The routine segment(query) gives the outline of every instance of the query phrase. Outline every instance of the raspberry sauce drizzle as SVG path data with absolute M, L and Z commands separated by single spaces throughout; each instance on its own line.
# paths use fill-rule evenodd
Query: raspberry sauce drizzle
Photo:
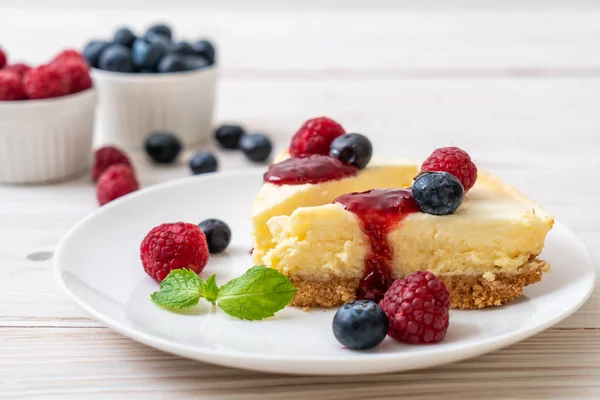
M 334 202 L 342 205 L 347 210 L 357 215 L 361 223 L 361 229 L 369 237 L 370 250 L 365 260 L 366 271 L 361 281 L 356 294 L 357 299 L 363 299 L 379 302 L 393 281 L 391 273 L 391 262 L 393 255 L 393 248 L 387 238 L 387 234 L 408 214 L 420 211 L 413 198 L 411 190 L 407 189 L 377 189 L 359 193 L 351 193 L 340 196 Z
M 346 165 L 334 158 L 322 155 L 310 155 L 312 156 L 301 158 L 290 158 L 276 164 L 270 166 L 263 176 L 265 182 L 277 185 L 290 185 L 313 184 L 332 180 L 336 180 L 356 175 L 357 170 L 354 166 Z

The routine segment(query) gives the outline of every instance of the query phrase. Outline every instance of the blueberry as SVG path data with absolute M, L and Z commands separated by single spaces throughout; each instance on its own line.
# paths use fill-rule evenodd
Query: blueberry
M 185 71 L 186 69 L 185 59 L 181 56 L 173 53 L 169 53 L 162 58 L 159 63 L 157 69 L 158 73 L 165 73 Z
M 131 47 L 136 38 L 135 34 L 128 28 L 124 27 L 115 31 L 113 42 L 121 44 L 128 47 Z
M 204 68 L 210 65 L 210 64 L 206 58 L 202 56 L 195 56 L 191 55 L 193 56 L 186 56 L 185 59 L 186 70 L 195 70 Z
M 194 51 L 190 43 L 183 41 L 181 41 L 176 43 L 171 47 L 171 51 L 178 54 L 183 55 L 193 55 Z
M 159 42 L 153 42 L 146 38 L 139 38 L 134 41 L 132 49 L 132 55 L 133 61 L 136 67 L 152 71 L 156 71 L 159 62 L 167 54 L 167 47 Z
M 464 195 L 464 188 L 458 179 L 452 174 L 445 172 L 427 172 L 418 176 L 414 181 L 412 190 L 414 199 L 422 211 L 429 214 L 438 215 L 446 215 L 451 214 L 457 210 L 463 201 Z
M 98 66 L 100 69 L 118 72 L 134 72 L 134 67 L 130 50 L 126 46 L 119 44 L 111 44 L 101 53 L 98 62 Z
M 157 163 L 172 163 L 178 156 L 182 150 L 182 146 L 180 141 L 174 134 L 166 132 L 154 132 L 145 140 L 145 149 L 150 158 Z
M 98 68 L 98 64 L 99 58 L 101 54 L 110 44 L 109 42 L 105 41 L 94 40 L 87 43 L 83 49 L 82 53 L 88 64 L 95 68 Z
M 375 302 L 368 300 L 358 300 L 349 302 L 340 307 L 336 313 L 333 320 L 333 331 L 334 335 L 338 341 L 349 349 L 360 350 L 369 349 L 375 347 L 383 341 L 387 335 L 389 323 L 385 313 Z
M 170 27 L 168 25 L 164 24 L 158 24 L 151 26 L 146 32 L 146 34 L 158 34 L 163 36 L 169 39 L 169 41 L 172 37 L 172 31 Z
M 190 167 L 194 175 L 202 174 L 206 173 L 215 172 L 218 166 L 218 161 L 212 153 L 208 151 L 197 152 L 191 159 L 190 162 Z
M 255 162 L 261 162 L 266 160 L 269 156 L 272 150 L 272 145 L 270 140 L 263 134 L 256 133 L 254 134 L 246 134 L 242 136 L 239 142 L 239 146 L 240 148 L 248 159 Z
M 150 42 L 165 47 L 167 51 L 172 47 L 172 44 L 169 38 L 160 34 L 154 33 L 148 33 L 143 37 L 146 39 Z
M 203 231 L 206 237 L 209 250 L 211 254 L 219 253 L 225 250 L 229 244 L 231 239 L 231 230 L 225 222 L 217 219 L 209 219 L 202 221 L 199 225 L 200 229 Z
M 213 45 L 210 41 L 206 40 L 200 40 L 191 45 L 195 54 L 203 56 L 207 59 L 210 64 L 214 63 L 215 57 L 215 49 Z
M 223 125 L 215 130 L 215 138 L 221 147 L 227 149 L 239 149 L 240 138 L 244 135 L 245 131 L 241 126 L 237 125 Z
M 372 156 L 372 145 L 368 138 L 363 135 L 356 133 L 342 135 L 334 139 L 330 147 L 330 156 L 338 159 L 343 162 L 354 166 L 360 169 L 364 168 L 369 162 Z

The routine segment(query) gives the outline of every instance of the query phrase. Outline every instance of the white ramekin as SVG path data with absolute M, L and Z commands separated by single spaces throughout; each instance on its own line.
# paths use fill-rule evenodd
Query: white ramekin
M 130 148 L 141 148 L 147 136 L 154 131 L 167 131 L 176 134 L 185 145 L 193 145 L 207 141 L 212 128 L 217 72 L 217 66 L 211 66 L 200 70 L 162 74 L 145 74 L 119 73 L 94 69 L 92 75 L 98 92 L 97 127 L 95 144 L 111 143 Z
M 95 114 L 96 92 L 93 88 L 79 93 L 51 99 L 0 102 L 0 183 L 19 184 L 47 183 L 64 179 L 82 173 L 90 166 Z

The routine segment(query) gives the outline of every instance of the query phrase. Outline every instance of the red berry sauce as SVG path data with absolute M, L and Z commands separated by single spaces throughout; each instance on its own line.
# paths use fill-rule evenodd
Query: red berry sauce
M 328 156 L 320 155 L 313 155 L 303 158 L 290 158 L 276 164 L 270 166 L 264 175 L 264 182 L 271 183 L 277 185 L 290 185 L 313 184 L 332 180 L 336 180 L 356 175 L 357 169 L 353 166 L 346 165 L 337 159 Z
M 366 273 L 362 279 L 356 294 L 357 299 L 364 299 L 379 302 L 393 281 L 391 273 L 391 262 L 393 255 L 393 248 L 387 238 L 387 234 L 408 214 L 419 211 L 418 206 L 414 200 L 410 188 L 404 189 L 376 189 L 360 193 L 351 193 L 343 195 L 334 200 L 334 203 L 339 203 L 347 210 L 357 215 L 361 222 L 361 229 L 368 236 L 370 244 L 370 251 L 365 260 Z

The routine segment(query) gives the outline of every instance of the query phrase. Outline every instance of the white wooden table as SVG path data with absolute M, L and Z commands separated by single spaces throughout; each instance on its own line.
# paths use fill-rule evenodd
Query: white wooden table
M 172 20 L 183 34 L 207 32 L 219 41 L 222 76 L 218 92 L 217 121 L 241 121 L 250 128 L 271 133 L 280 149 L 303 120 L 324 114 L 340 120 L 347 128 L 370 135 L 382 154 L 423 158 L 432 148 L 454 143 L 467 149 L 482 167 L 496 173 L 534 198 L 585 241 L 597 263 L 600 259 L 600 9 L 592 7 L 474 9 L 376 9 L 267 11 L 246 9 L 126 9 L 2 8 L 0 12 L 0 43 L 16 57 L 40 62 L 57 50 L 52 44 L 81 45 L 87 37 L 108 35 L 113 26 L 131 21 L 138 28 L 158 19 Z M 57 288 L 51 270 L 52 252 L 63 235 L 80 219 L 97 208 L 93 186 L 87 176 L 56 185 L 32 187 L 0 187 L 0 398 L 127 399 L 197 398 L 202 399 L 274 399 L 455 398 L 600 398 L 600 296 L 597 291 L 581 310 L 558 325 L 518 345 L 462 362 L 425 371 L 347 378 L 278 376 L 224 368 L 178 358 L 133 342 L 86 316 Z M 144 186 L 189 174 L 185 163 L 166 168 L 150 167 L 141 153 L 134 155 Z M 243 161 L 239 156 L 220 154 L 222 169 L 255 167 Z

